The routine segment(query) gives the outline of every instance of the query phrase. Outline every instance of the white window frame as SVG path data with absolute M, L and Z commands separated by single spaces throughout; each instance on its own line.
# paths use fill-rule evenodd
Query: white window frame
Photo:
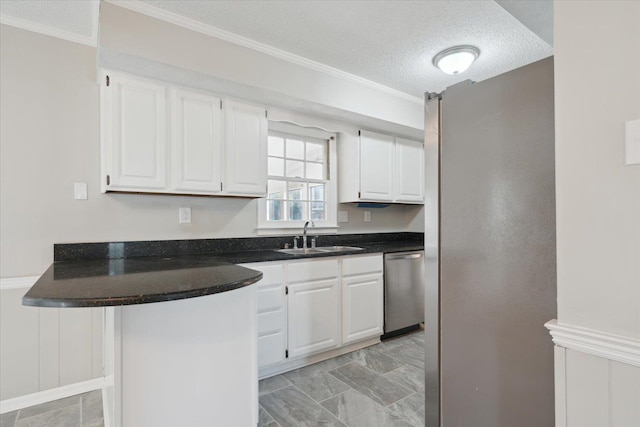
M 337 135 L 318 128 L 303 127 L 289 123 L 269 121 L 269 134 L 286 134 L 303 138 L 322 139 L 327 141 L 328 145 L 327 173 L 328 177 L 325 189 L 326 219 L 322 221 L 314 221 L 315 227 L 310 229 L 309 234 L 323 234 L 335 232 L 338 228 L 337 221 L 338 200 L 337 193 L 337 149 L 336 145 Z M 259 198 L 258 203 L 258 234 L 279 234 L 302 230 L 306 220 L 267 221 L 267 198 Z

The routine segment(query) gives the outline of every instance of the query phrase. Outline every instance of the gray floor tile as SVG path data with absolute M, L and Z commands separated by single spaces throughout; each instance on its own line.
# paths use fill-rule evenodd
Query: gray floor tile
M 44 413 L 64 408 L 68 406 L 76 405 L 80 405 L 81 401 L 80 395 L 75 395 L 69 397 L 25 408 L 20 410 L 19 419 L 27 418 Z
M 0 416 L 0 427 L 13 427 L 19 411 L 13 411 L 8 413 L 2 414 Z
M 76 405 L 66 406 L 60 409 L 38 414 L 33 416 L 23 418 L 21 412 L 19 419 L 15 422 L 15 427 L 81 427 L 81 404 Z
M 272 377 L 264 379 L 259 381 L 259 395 L 265 394 L 291 385 L 291 382 L 286 379 L 283 375 L 277 375 Z
M 285 378 L 292 382 L 296 379 L 307 378 L 326 371 L 318 364 L 313 364 L 308 366 L 291 371 L 282 374 Z
M 266 394 L 260 397 L 260 403 L 276 421 L 283 427 L 297 427 L 326 426 L 345 427 L 345 425 L 341 422 L 327 410 L 319 404 L 308 397 L 294 386 L 291 386 Z
M 260 405 L 259 408 L 259 416 L 258 427 L 278 427 L 279 425 L 264 408 Z
M 421 426 L 425 426 L 425 397 L 424 393 L 416 393 L 391 405 L 387 408 L 389 412 L 408 421 L 411 425 Z
M 399 368 L 384 374 L 385 377 L 402 385 L 416 392 L 423 392 L 425 388 L 425 371 L 412 365 L 405 364 Z
M 414 392 L 398 384 L 371 370 L 356 363 L 352 363 L 330 371 L 330 373 L 343 382 L 381 404 L 386 406 L 399 400 L 413 393 Z
M 317 371 L 314 375 L 310 376 L 301 375 L 293 376 L 288 379 L 303 392 L 316 401 L 319 402 L 341 393 L 351 388 L 350 387 L 335 377 L 324 371 Z
M 104 420 L 102 419 L 98 419 L 100 420 L 94 420 L 93 422 L 89 423 L 82 423 L 82 427 L 104 427 Z
M 315 364 L 316 366 L 325 371 L 329 371 L 352 362 L 351 353 L 349 353 L 344 355 L 338 356 Z
M 423 370 L 425 369 L 425 351 L 417 346 L 413 342 L 409 342 L 399 346 L 390 351 L 385 352 L 398 361 L 404 364 L 409 364 L 414 366 Z
M 351 353 L 351 358 L 357 363 L 363 366 L 365 366 L 379 373 L 383 374 L 403 366 L 400 362 L 388 355 L 371 347 L 370 347 Z
M 89 392 L 81 395 L 82 409 L 82 417 L 81 419 L 83 426 L 91 425 L 98 421 L 103 421 L 103 414 L 102 393 L 100 389 L 95 391 Z
M 410 423 L 405 419 L 389 412 L 386 408 L 380 407 L 372 411 L 363 413 L 349 422 L 349 427 L 417 427 L 419 426 Z M 423 423 L 420 427 L 424 427 Z
M 383 406 L 363 394 L 353 389 L 351 389 L 343 393 L 321 402 L 321 405 L 324 407 L 346 424 L 349 425 L 363 413 L 372 413 Z

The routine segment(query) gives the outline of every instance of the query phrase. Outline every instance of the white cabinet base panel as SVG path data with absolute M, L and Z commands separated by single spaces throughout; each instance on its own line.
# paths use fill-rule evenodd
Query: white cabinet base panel
M 347 345 L 325 352 L 304 357 L 300 357 L 295 359 L 290 359 L 277 365 L 260 369 L 259 374 L 259 378 L 260 380 L 312 364 L 316 363 L 371 346 L 380 343 L 380 337 L 376 337 L 359 342 Z
M 118 307 L 114 308 L 114 423 L 114 427 L 147 426 L 161 427 L 188 426 L 242 426 L 257 425 L 258 392 L 257 387 L 257 342 L 255 285 L 235 290 L 201 297 L 166 302 Z

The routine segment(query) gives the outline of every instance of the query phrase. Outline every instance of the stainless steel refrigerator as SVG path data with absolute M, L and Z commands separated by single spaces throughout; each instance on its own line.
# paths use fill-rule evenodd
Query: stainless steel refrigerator
M 425 105 L 426 188 L 425 215 L 426 288 L 425 293 L 426 369 L 426 426 L 465 427 L 554 426 L 553 344 L 543 324 L 556 316 L 553 58 L 543 60 L 478 83 L 462 82 L 437 95 L 427 94 Z

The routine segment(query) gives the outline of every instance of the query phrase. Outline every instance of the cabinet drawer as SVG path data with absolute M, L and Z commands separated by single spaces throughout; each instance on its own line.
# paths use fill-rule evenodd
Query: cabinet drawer
M 241 266 L 262 272 L 263 273 L 263 277 L 257 284 L 258 289 L 275 285 L 281 285 L 283 282 L 283 264 L 271 265 L 266 265 L 262 263 L 248 263 L 239 265 Z
M 284 291 L 281 285 L 267 289 L 263 288 L 257 288 L 257 308 L 259 313 L 283 307 L 284 303 Z
M 292 263 L 288 265 L 288 279 L 289 283 L 305 281 L 305 282 L 324 279 L 334 278 L 338 276 L 338 260 L 335 258 L 330 259 L 307 261 Z
M 285 335 L 283 330 L 279 332 L 259 337 L 258 338 L 258 366 L 261 367 L 271 365 L 285 360 Z
M 261 336 L 283 330 L 284 328 L 284 313 L 283 308 L 276 309 L 278 310 L 263 313 L 259 313 L 257 317 L 258 331 L 258 336 Z
M 382 253 L 370 256 L 365 256 L 347 257 L 343 258 L 343 276 L 347 276 L 363 274 L 380 273 L 383 271 L 383 258 Z

